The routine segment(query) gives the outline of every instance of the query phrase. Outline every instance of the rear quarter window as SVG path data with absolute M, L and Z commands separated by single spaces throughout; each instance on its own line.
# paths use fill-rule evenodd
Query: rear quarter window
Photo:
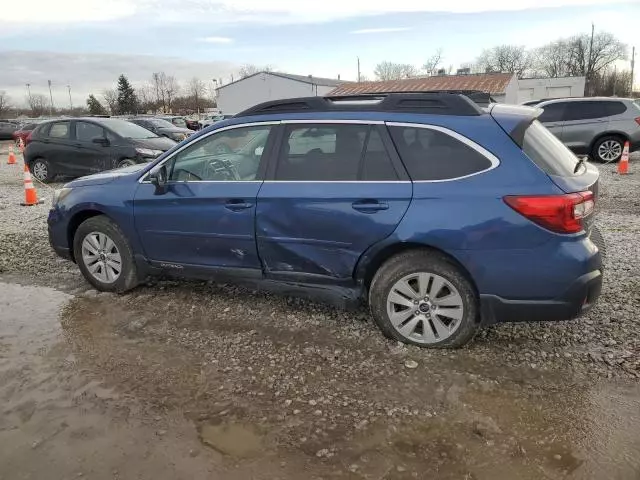
M 627 110 L 625 103 L 612 101 L 611 102 L 607 102 L 607 107 L 606 105 L 608 115 L 612 116 L 613 115 L 617 115 L 625 113 Z
M 433 128 L 406 126 L 390 126 L 390 132 L 394 143 L 411 179 L 415 181 L 439 181 L 450 180 L 476 174 L 494 167 L 494 162 L 484 154 L 450 134 Z
M 573 173 L 578 160 L 576 156 L 554 135 L 545 127 L 541 123 L 536 120 L 529 127 L 525 132 L 523 144 L 522 148 L 524 152 L 536 165 L 548 174 L 559 176 L 572 176 L 580 174 L 582 172 Z

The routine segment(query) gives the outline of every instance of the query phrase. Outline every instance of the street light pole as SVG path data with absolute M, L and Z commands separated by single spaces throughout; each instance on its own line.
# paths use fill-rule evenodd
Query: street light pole
M 70 111 L 74 110 L 73 109 L 72 99 L 71 94 L 71 88 L 69 83 L 67 86 L 69 95 L 69 99 Z
M 216 94 L 217 90 L 218 80 L 214 78 L 212 80 L 213 87 L 214 85 L 212 92 L 213 101 L 215 102 L 217 109 L 217 96 Z
M 53 103 L 51 85 L 52 85 L 51 80 L 48 80 L 48 84 L 50 95 L 50 116 L 53 117 Z

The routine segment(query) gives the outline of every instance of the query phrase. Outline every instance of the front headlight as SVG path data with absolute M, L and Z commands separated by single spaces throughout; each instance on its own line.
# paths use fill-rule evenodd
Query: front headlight
M 62 187 L 64 188 L 54 190 L 54 191 L 52 199 L 52 206 L 54 207 L 60 202 L 70 193 L 72 189 L 68 187 Z
M 136 152 L 141 155 L 147 157 L 156 157 L 163 153 L 162 152 L 161 150 L 155 150 L 144 148 L 135 148 Z
M 186 137 L 186 135 L 181 133 L 177 133 L 173 135 L 173 139 L 176 141 L 180 142 L 184 140 Z

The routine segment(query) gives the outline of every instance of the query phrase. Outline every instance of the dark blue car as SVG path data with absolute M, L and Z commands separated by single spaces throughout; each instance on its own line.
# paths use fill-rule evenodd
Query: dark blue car
M 390 338 L 426 347 L 458 347 L 470 340 L 480 325 L 498 322 L 572 319 L 589 309 L 599 297 L 602 279 L 601 238 L 592 220 L 598 193 L 599 170 L 577 158 L 536 120 L 539 109 L 499 105 L 481 108 L 463 95 L 442 92 L 355 97 L 291 99 L 264 103 L 192 136 L 150 164 L 136 165 L 78 179 L 57 192 L 48 220 L 50 243 L 58 254 L 76 262 L 86 279 L 98 290 L 124 292 L 151 275 L 172 274 L 184 277 L 250 281 L 291 294 L 308 295 L 348 304 L 367 300 L 378 327 Z

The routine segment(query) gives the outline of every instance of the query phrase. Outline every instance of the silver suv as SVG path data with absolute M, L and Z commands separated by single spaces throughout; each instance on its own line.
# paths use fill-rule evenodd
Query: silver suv
M 593 97 L 589 98 L 570 98 L 549 100 L 540 103 L 536 106 L 544 110 L 539 120 L 567 146 L 577 154 L 589 154 L 592 159 L 602 162 L 616 162 L 621 158 L 624 142 L 628 140 L 632 151 L 640 149 L 640 100 L 618 98 Z

